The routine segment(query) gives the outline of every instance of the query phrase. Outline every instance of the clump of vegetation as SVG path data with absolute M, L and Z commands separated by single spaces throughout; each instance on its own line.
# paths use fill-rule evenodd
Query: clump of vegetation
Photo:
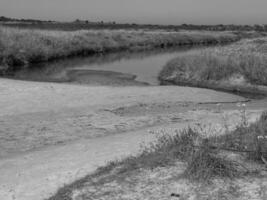
M 158 137 L 156 141 L 151 143 L 148 147 L 144 147 L 141 153 L 135 156 L 131 156 L 125 159 L 111 162 L 107 165 L 98 169 L 95 173 L 73 183 L 59 190 L 53 197 L 49 198 L 49 200 L 61 200 L 59 199 L 71 200 L 73 190 L 81 188 L 90 180 L 97 178 L 97 182 L 93 182 L 94 187 L 95 186 L 99 185 L 116 180 L 120 182 L 126 181 L 128 177 L 140 171 L 145 169 L 152 170 L 158 167 L 164 167 L 174 165 L 179 159 L 184 160 L 189 156 L 189 154 L 193 149 L 195 139 L 198 137 L 198 133 L 192 129 L 189 128 L 188 130 L 185 130 L 178 134 L 178 133 L 174 136 L 164 134 Z
M 215 136 L 208 138 L 204 139 L 200 146 L 198 146 L 198 150 L 193 152 L 191 156 L 188 161 L 188 166 L 185 173 L 189 178 L 196 180 L 210 180 L 213 176 L 224 177 L 228 177 L 232 178 L 238 176 L 241 172 L 237 170 L 239 163 L 235 162 L 224 157 L 220 156 L 220 151 L 236 152 L 247 156 L 247 159 L 263 163 L 267 158 L 267 112 L 264 112 L 261 116 L 259 120 L 249 125 L 246 120 L 244 115 L 242 115 L 246 113 L 241 113 L 242 120 L 241 124 L 237 126 L 235 130 L 226 134 L 219 136 Z M 247 174 L 250 171 L 246 171 Z
M 211 140 L 214 144 L 220 148 L 239 151 L 246 153 L 248 159 L 249 159 L 262 162 L 263 160 L 267 160 L 267 112 L 264 112 L 258 121 L 250 125 L 246 126 L 239 126 L 231 133 L 226 134 L 217 138 L 211 138 Z
M 245 167 L 240 163 L 228 158 L 220 151 L 245 151 L 249 159 L 261 161 L 263 157 L 267 159 L 267 140 L 267 114 L 265 111 L 258 121 L 250 125 L 243 123 L 232 132 L 216 137 L 203 138 L 196 129 L 189 128 L 173 135 L 163 134 L 158 136 L 157 140 L 144 149 L 139 155 L 129 157 L 123 160 L 111 162 L 106 166 L 99 168 L 95 173 L 62 188 L 52 197 L 48 200 L 54 200 L 63 199 L 72 200 L 73 191 L 88 186 L 89 182 L 95 188 L 114 181 L 117 183 L 127 183 L 128 178 L 143 170 L 153 170 L 159 167 L 164 167 L 175 166 L 178 160 L 186 163 L 186 168 L 183 177 L 204 183 L 209 183 L 214 177 L 221 178 L 234 178 L 240 175 L 249 172 L 240 170 L 240 166 Z M 259 136 L 266 138 L 260 142 Z
M 213 32 L 197 31 L 191 32 L 187 31 L 181 32 L 146 31 L 120 30 L 87 30 L 71 31 L 49 30 L 23 29 L 3 27 L 0 27 L 0 65 L 9 67 L 20 66 L 24 66 L 33 63 L 77 55 L 85 55 L 97 53 L 102 53 L 111 51 L 132 50 L 159 48 L 170 46 L 215 43 L 221 43 L 234 41 L 238 40 L 238 36 L 229 32 Z
M 185 172 L 187 177 L 202 181 L 207 181 L 214 177 L 227 177 L 231 178 L 239 175 L 238 167 L 238 163 L 232 161 L 223 156 L 220 155 L 220 152 L 225 150 L 238 152 L 246 154 L 248 159 L 258 160 L 262 162 L 262 158 L 267 159 L 267 112 L 264 112 L 261 116 L 259 120 L 254 123 L 249 125 L 244 121 L 232 132 L 219 136 L 215 136 L 207 138 L 203 138 L 203 134 L 199 134 L 197 129 L 188 128 L 173 135 L 165 134 L 158 136 L 157 140 L 143 149 L 142 153 L 136 156 L 132 156 L 118 162 L 113 162 L 106 168 L 102 168 L 101 172 L 113 169 L 117 166 L 120 166 L 116 173 L 122 174 L 141 169 L 155 169 L 153 168 L 168 166 L 174 164 L 179 160 L 187 163 L 187 168 Z
M 142 152 L 137 155 L 129 157 L 120 161 L 111 162 L 108 166 L 98 169 L 100 173 L 111 171 L 115 168 L 119 166 L 118 171 L 117 169 L 116 174 L 127 174 L 136 170 L 145 169 L 154 169 L 158 167 L 162 167 L 167 166 L 174 164 L 178 160 L 186 160 L 191 154 L 194 148 L 194 143 L 198 136 L 198 132 L 190 128 L 180 132 L 173 136 L 166 134 L 160 135 L 155 142 L 150 143 L 150 145 L 143 147 Z
M 267 38 L 261 38 L 259 39 L 253 39 L 245 40 L 229 46 L 219 47 L 207 49 L 201 52 L 176 58 L 167 63 L 159 75 L 159 79 L 163 81 L 169 81 L 178 84 L 185 84 L 205 87 L 212 84 L 239 85 L 249 84 L 262 85 L 267 85 L 267 58 L 266 54 L 267 50 Z
M 267 159 L 267 112 L 263 113 L 258 121 L 249 125 L 247 124 L 245 113 L 241 112 L 242 122 L 235 130 L 224 135 L 205 138 L 199 134 L 197 129 L 188 128 L 172 136 L 167 134 L 160 135 L 155 143 L 150 144 L 140 155 L 130 157 L 119 163 L 120 167 L 119 173 L 127 173 L 131 171 L 142 169 L 155 169 L 153 168 L 168 166 L 174 164 L 179 160 L 187 163 L 187 167 L 185 171 L 185 176 L 191 179 L 205 182 L 210 180 L 215 177 L 224 177 L 231 178 L 236 177 L 242 173 L 239 169 L 242 164 L 234 161 L 220 154 L 222 151 L 235 152 L 247 155 L 247 158 L 252 160 L 261 162 Z
M 237 169 L 238 168 L 238 164 L 234 163 L 234 162 L 223 157 L 218 155 L 220 150 L 216 149 L 212 149 L 212 147 L 209 143 L 208 141 L 202 143 L 200 147 L 195 151 L 192 154 L 187 160 L 188 164 L 187 168 L 185 172 L 186 177 L 187 177 L 193 180 L 202 181 L 208 181 L 215 177 L 222 177 L 233 178 L 240 174 Z

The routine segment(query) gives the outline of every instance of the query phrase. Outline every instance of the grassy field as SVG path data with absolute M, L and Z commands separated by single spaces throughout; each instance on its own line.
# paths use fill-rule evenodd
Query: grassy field
M 213 44 L 237 41 L 239 37 L 229 32 L 215 32 L 195 31 L 175 32 L 153 31 L 145 31 L 107 30 L 91 30 L 69 31 L 46 30 L 26 29 L 11 28 L 5 27 L 0 27 L 0 64 L 1 68 L 7 68 L 12 69 L 12 67 L 21 66 L 26 66 L 32 63 L 48 61 L 50 60 L 78 55 L 85 55 L 97 53 L 101 53 L 128 50 L 142 50 L 172 46 L 183 45 L 206 44 Z
M 206 137 L 199 133 L 197 129 L 190 128 L 171 136 L 167 134 L 159 136 L 157 141 L 146 148 L 139 155 L 129 157 L 120 161 L 113 162 L 106 166 L 98 169 L 96 173 L 62 188 L 57 194 L 48 200 L 64 200 L 106 199 L 170 199 L 170 197 L 179 197 L 183 199 L 250 199 L 249 192 L 242 190 L 249 184 L 253 187 L 250 192 L 256 188 L 260 190 L 256 199 L 260 199 L 261 194 L 266 188 L 257 188 L 259 183 L 254 180 L 262 181 L 265 177 L 257 178 L 261 172 L 261 167 L 264 167 L 264 159 L 267 159 L 267 113 L 263 113 L 259 120 L 249 126 L 244 120 L 235 130 L 219 136 Z M 247 182 L 246 177 L 249 177 L 250 183 Z M 171 193 L 174 191 L 179 191 L 176 193 Z
M 267 37 L 262 38 L 243 40 L 229 46 L 210 48 L 194 54 L 176 58 L 167 63 L 159 75 L 160 80 L 183 85 L 192 85 L 202 87 L 213 87 L 220 86 L 224 87 L 238 85 L 241 87 L 247 85 L 267 85 Z

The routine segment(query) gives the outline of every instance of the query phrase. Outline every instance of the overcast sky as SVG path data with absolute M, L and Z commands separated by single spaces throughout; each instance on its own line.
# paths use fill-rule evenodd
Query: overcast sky
M 93 21 L 112 21 L 132 23 L 172 24 L 192 23 L 193 24 L 248 24 L 267 24 L 267 0 L 0 0 L 0 17 L 2 15 L 15 18 L 25 18 L 46 19 L 65 21 L 77 19 L 87 19 Z

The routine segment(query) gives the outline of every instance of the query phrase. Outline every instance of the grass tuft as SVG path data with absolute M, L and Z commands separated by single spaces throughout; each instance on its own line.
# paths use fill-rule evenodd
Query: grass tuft
M 263 158 L 267 159 L 267 112 L 264 112 L 258 121 L 246 127 L 242 126 L 238 126 L 232 133 L 221 136 L 219 138 L 211 139 L 218 146 L 222 148 L 234 149 L 240 151 L 245 151 L 248 159 L 256 161 L 262 161 L 262 157 Z
M 239 173 L 237 169 L 239 165 L 230 160 L 226 158 L 219 155 L 219 151 L 217 150 L 213 150 L 209 144 L 204 142 L 199 149 L 193 151 L 191 156 L 187 159 L 188 164 L 187 168 L 184 173 L 186 177 L 192 180 L 196 181 L 209 182 L 212 178 L 216 177 L 225 178 L 232 178 L 236 177 L 240 174 Z
M 178 160 L 186 160 L 188 156 L 190 156 L 191 152 L 193 149 L 194 143 L 197 137 L 198 137 L 198 133 L 193 129 L 189 128 L 188 130 L 184 130 L 174 136 L 172 136 L 165 134 L 157 138 L 156 142 L 152 143 L 143 149 L 142 153 L 136 156 L 131 156 L 117 163 L 121 166 L 118 173 L 122 173 L 142 169 L 154 169 L 158 167 L 162 167 L 167 166 L 174 164 Z M 112 162 L 111 165 L 116 166 Z

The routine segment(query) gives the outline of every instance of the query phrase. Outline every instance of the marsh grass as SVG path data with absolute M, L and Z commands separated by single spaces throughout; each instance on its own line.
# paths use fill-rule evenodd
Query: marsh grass
M 0 65 L 4 65 L 8 67 L 19 66 L 24 66 L 33 63 L 40 62 L 77 55 L 85 55 L 97 53 L 101 53 L 128 50 L 141 50 L 166 47 L 170 46 L 187 45 L 213 43 L 220 43 L 236 41 L 239 37 L 229 32 L 216 33 L 218 32 L 195 31 L 193 32 L 188 31 L 180 32 L 172 32 L 170 33 L 162 31 L 151 31 L 115 30 L 88 30 L 70 31 L 48 30 L 25 29 L 2 27 L 0 25 Z
M 238 77 L 251 84 L 262 85 L 267 85 L 267 58 L 266 54 L 267 50 L 267 38 L 261 38 L 259 39 L 255 39 L 245 40 L 229 46 L 212 48 L 204 50 L 201 52 L 176 58 L 168 62 L 159 75 L 160 80 L 166 80 L 171 79 L 177 82 L 205 83 L 220 82 L 231 83 L 231 79 Z

